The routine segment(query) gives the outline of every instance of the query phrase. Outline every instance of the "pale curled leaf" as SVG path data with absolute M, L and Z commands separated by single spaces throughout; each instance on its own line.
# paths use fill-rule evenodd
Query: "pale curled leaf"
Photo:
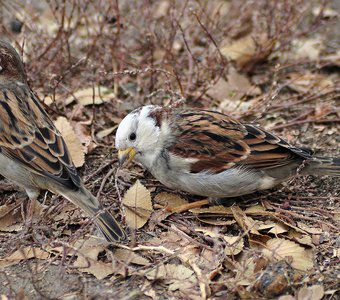
M 17 202 L 12 204 L 5 204 L 1 206 L 0 207 L 0 231 L 8 232 L 19 231 L 22 227 L 22 218 L 21 213 L 19 208 L 20 204 L 18 206 Z
M 99 253 L 105 250 L 104 246 L 98 242 L 98 239 L 92 237 L 87 240 L 78 240 L 75 244 L 77 258 L 73 265 L 73 266 L 78 268 L 79 271 L 87 273 L 94 275 L 98 279 L 102 279 L 113 273 L 115 273 L 111 263 L 105 263 L 101 261 L 98 261 L 98 257 Z
M 320 234 L 322 233 L 322 229 L 321 228 L 311 227 L 301 222 L 297 222 L 297 226 L 308 233 L 313 234 Z
M 307 287 L 303 287 L 298 291 L 297 300 L 320 300 L 323 298 L 324 294 L 324 289 L 323 285 L 312 285 L 314 286 Z
M 165 192 L 161 192 L 156 195 L 154 199 L 155 201 L 156 202 L 160 204 L 165 206 L 169 206 L 174 208 L 188 203 L 185 199 L 182 198 L 178 195 L 170 193 Z
M 90 87 L 76 91 L 76 92 L 65 100 L 65 105 L 68 105 L 74 102 L 75 100 L 80 104 L 84 106 L 95 104 L 95 105 L 99 105 L 104 103 L 115 97 L 115 96 L 112 90 L 104 86 L 97 86 L 95 87 Z
M 32 259 L 30 258 L 44 259 L 48 259 L 50 255 L 49 253 L 37 247 L 28 246 L 21 249 L 17 250 L 11 254 L 5 257 L 0 259 L 0 270 L 8 266 L 14 265 L 19 263 L 23 260 Z
M 137 265 L 146 266 L 150 264 L 149 260 L 139 255 L 132 251 L 125 249 L 117 249 L 114 253 L 114 257 L 125 263 L 125 264 L 132 263 Z
M 288 259 L 291 263 L 292 267 L 301 270 L 307 271 L 313 268 L 313 257 L 312 252 L 307 250 L 294 242 L 284 239 L 276 238 L 274 239 L 268 240 L 266 244 L 266 248 L 263 249 L 263 253 L 267 258 L 277 260 Z
M 85 160 L 84 148 L 79 139 L 68 120 L 64 117 L 58 117 L 54 124 L 56 127 L 60 132 L 64 139 L 71 156 L 73 162 L 76 167 L 80 167 L 84 164 Z
M 253 219 L 252 218 L 247 216 L 243 210 L 238 206 L 237 206 L 230 207 L 236 221 L 239 225 L 245 232 L 249 232 L 253 234 L 261 235 L 257 230 L 259 221 L 258 223 Z
M 101 139 L 111 134 L 117 127 L 117 125 L 114 126 L 109 128 L 107 128 L 102 130 L 97 133 L 96 132 L 96 137 L 99 139 Z
M 244 239 L 238 236 L 223 236 L 224 239 L 227 243 L 227 245 L 225 249 L 225 254 L 230 256 L 231 255 L 236 255 L 240 253 L 243 249 L 244 245 Z
M 234 41 L 228 42 L 222 42 L 221 53 L 229 60 L 235 61 L 238 66 L 242 67 L 252 60 L 255 56 L 260 56 L 256 59 L 266 58 L 271 52 L 275 45 L 275 40 L 269 40 L 265 35 L 261 35 L 256 37 L 250 34 Z
M 138 179 L 135 183 L 125 194 L 122 201 L 126 209 L 126 220 L 128 224 L 131 228 L 136 229 L 140 228 L 146 224 L 150 217 L 153 210 L 152 205 L 150 192 L 141 184 Z

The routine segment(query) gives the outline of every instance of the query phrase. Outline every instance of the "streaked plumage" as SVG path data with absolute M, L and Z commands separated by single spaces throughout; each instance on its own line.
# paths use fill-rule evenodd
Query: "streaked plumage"
M 161 182 L 167 187 L 186 191 L 195 194 L 217 198 L 231 197 L 238 196 L 273 187 L 297 174 L 327 175 L 340 176 L 340 158 L 315 157 L 312 151 L 295 147 L 282 139 L 252 124 L 243 124 L 224 114 L 212 111 L 176 108 L 171 109 L 150 105 L 137 109 L 125 117 L 118 128 L 116 136 L 116 146 L 119 151 L 121 163 L 125 160 L 134 158 L 146 168 Z M 131 134 L 135 134 L 135 139 L 131 140 Z
M 39 100 L 29 87 L 27 83 L 23 65 L 19 56 L 13 47 L 6 42 L 0 40 L 0 174 L 22 186 L 26 191 L 29 197 L 33 201 L 38 197 L 40 189 L 46 189 L 63 196 L 81 208 L 90 216 L 99 215 L 95 218 L 95 222 L 109 242 L 118 241 L 126 238 L 125 232 L 120 227 L 112 215 L 104 209 L 98 201 L 84 186 L 74 166 L 66 145 L 60 133 L 42 107 Z

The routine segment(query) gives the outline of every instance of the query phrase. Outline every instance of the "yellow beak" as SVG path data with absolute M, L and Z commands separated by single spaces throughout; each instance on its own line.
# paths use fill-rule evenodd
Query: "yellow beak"
M 135 156 L 137 153 L 137 151 L 132 147 L 131 147 L 124 150 L 118 150 L 118 155 L 119 165 L 122 166 L 126 161 L 128 162 L 132 161 Z

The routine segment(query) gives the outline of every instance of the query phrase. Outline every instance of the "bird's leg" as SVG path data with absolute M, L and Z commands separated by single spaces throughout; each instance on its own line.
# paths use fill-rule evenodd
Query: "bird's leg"
M 36 204 L 37 199 L 39 195 L 39 190 L 35 189 L 27 188 L 25 189 L 29 199 L 26 207 L 26 210 L 24 210 L 24 223 L 26 228 L 30 228 L 32 225 L 33 218 Z
M 221 198 L 209 197 L 209 203 L 215 205 L 231 206 L 236 203 L 235 198 Z

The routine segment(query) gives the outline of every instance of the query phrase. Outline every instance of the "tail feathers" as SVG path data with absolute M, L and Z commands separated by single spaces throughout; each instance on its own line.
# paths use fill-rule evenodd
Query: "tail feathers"
M 125 232 L 120 226 L 113 216 L 106 210 L 102 206 L 96 198 L 87 190 L 82 186 L 78 191 L 74 191 L 67 189 L 58 189 L 58 193 L 62 195 L 74 204 L 79 207 L 84 211 L 91 217 L 95 216 L 94 221 L 102 233 L 105 238 L 108 242 L 119 242 L 125 240 L 127 237 Z
M 315 157 L 315 160 L 308 161 L 308 166 L 307 168 L 308 174 L 313 175 L 327 175 L 331 176 L 340 177 L 340 158 L 320 157 Z
M 120 226 L 115 219 L 109 212 L 105 211 L 99 215 L 95 220 L 96 223 L 99 228 L 107 241 L 110 242 L 117 242 L 126 240 L 127 237 L 125 232 Z

